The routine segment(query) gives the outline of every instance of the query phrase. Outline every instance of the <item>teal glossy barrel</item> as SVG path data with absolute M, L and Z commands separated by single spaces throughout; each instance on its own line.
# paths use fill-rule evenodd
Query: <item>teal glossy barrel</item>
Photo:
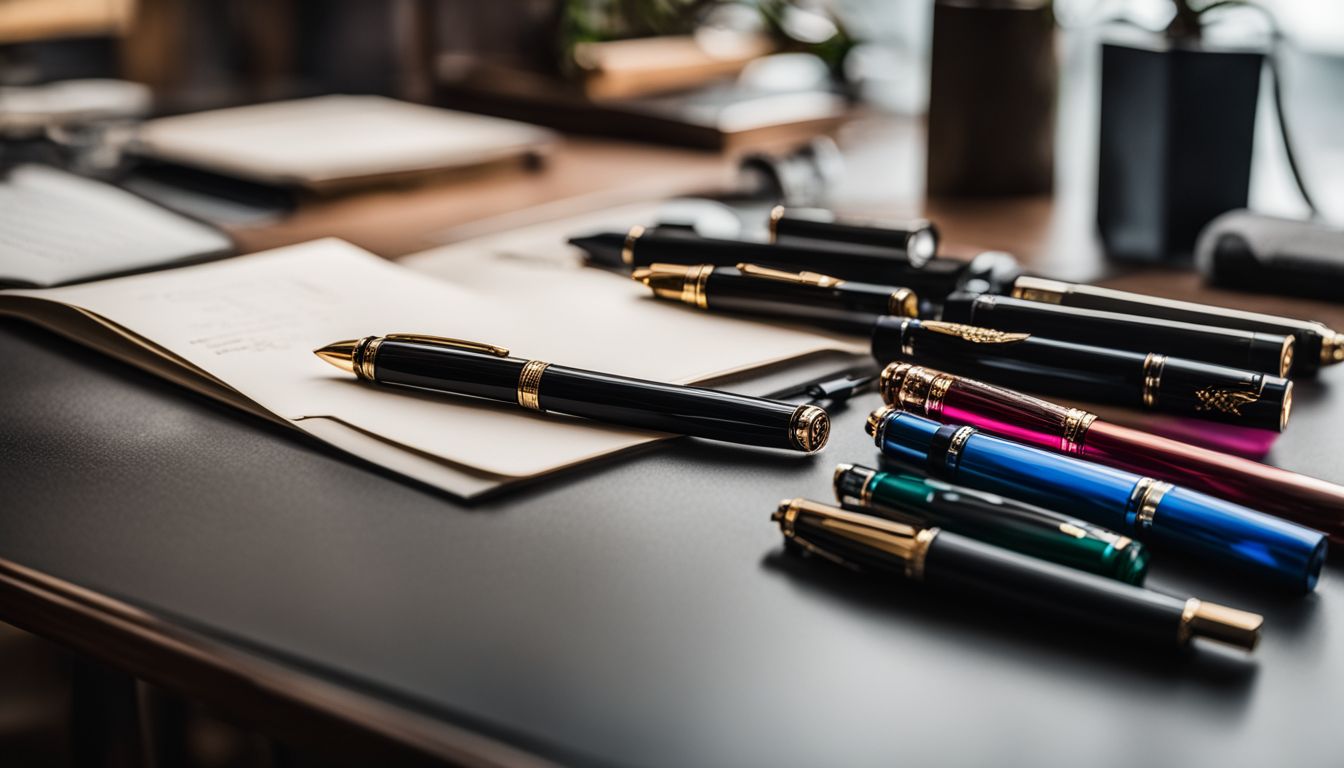
M 1021 553 L 1135 585 L 1141 585 L 1147 573 L 1149 557 L 1144 544 L 1084 520 L 1014 500 L 953 485 L 938 480 L 909 473 L 886 472 L 864 467 L 842 465 L 835 474 L 835 492 L 841 503 L 858 503 L 869 511 L 904 521 L 916 521 L 927 527 L 937 527 Z

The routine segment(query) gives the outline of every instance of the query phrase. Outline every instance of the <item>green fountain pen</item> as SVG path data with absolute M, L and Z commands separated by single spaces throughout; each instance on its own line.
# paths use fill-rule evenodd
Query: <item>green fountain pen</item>
M 1148 553 L 1141 543 L 1097 525 L 1021 502 L 957 486 L 913 474 L 889 472 L 844 463 L 836 468 L 833 485 L 838 502 L 906 523 L 934 526 L 1028 555 L 1136 585 L 1142 585 L 1148 567 Z

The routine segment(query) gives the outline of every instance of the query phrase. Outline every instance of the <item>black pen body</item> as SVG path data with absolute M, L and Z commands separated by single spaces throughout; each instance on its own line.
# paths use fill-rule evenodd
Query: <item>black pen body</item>
M 1315 373 L 1322 366 L 1344 362 L 1344 335 L 1318 322 L 1182 301 L 1093 286 L 1022 276 L 1015 280 L 1010 292 L 1012 297 L 1049 304 L 1146 316 L 1151 318 L 1295 337 L 1295 347 L 1291 373 L 1295 375 Z
M 829 435 L 829 420 L 824 410 L 812 405 L 799 405 L 702 388 L 655 382 L 420 342 L 376 339 L 356 350 L 356 370 L 368 359 L 370 378 L 378 382 L 515 403 L 528 409 L 571 415 L 624 426 L 756 446 L 812 451 L 822 448 Z
M 1103 348 L 1039 337 L 1022 332 L 1008 332 L 950 323 L 882 317 L 876 322 L 872 343 L 873 355 L 880 361 L 936 362 L 950 371 L 1004 386 L 1093 402 L 1117 404 L 1160 412 L 1186 415 L 1248 427 L 1282 431 L 1291 408 L 1292 383 L 1281 377 L 1157 354 Z
M 773 241 L 781 242 L 817 240 L 850 243 L 894 250 L 903 255 L 914 266 L 922 266 L 936 256 L 939 240 L 938 229 L 928 219 L 912 219 L 901 221 L 885 221 L 840 217 L 826 209 L 777 206 L 770 213 L 770 233 Z
M 1188 601 L 1157 592 L 1023 555 L 943 530 L 929 544 L 924 566 L 924 581 L 933 588 L 976 596 L 982 603 L 1018 606 L 1055 619 L 1087 625 L 1111 637 L 1126 638 L 1154 645 L 1183 645 L 1188 639 L 1183 620 Z
M 1295 342 L 1293 336 L 1225 328 L 1107 311 L 1064 306 L 991 295 L 963 294 L 952 295 L 944 304 L 942 317 L 944 321 L 1010 331 L 1018 331 L 1060 340 L 1145 353 L 1152 352 L 1225 366 L 1286 376 L 1292 363 Z
M 948 596 L 961 596 L 976 604 L 1018 607 L 1031 614 L 1093 629 L 1112 639 L 1178 647 L 1187 645 L 1195 637 L 1206 637 L 1250 650 L 1256 645 L 1262 617 L 1191 598 L 1182 599 L 1029 556 L 935 527 L 920 527 L 801 499 L 783 500 L 773 516 L 791 550 L 816 556 L 860 572 L 884 574 L 924 583 Z
M 655 263 L 696 264 L 706 263 L 718 266 L 733 266 L 740 263 L 758 264 L 794 271 L 813 271 L 839 278 L 882 284 L 904 285 L 903 277 L 920 269 L 892 250 L 848 243 L 810 241 L 806 244 L 767 243 L 702 237 L 693 232 L 670 229 L 660 229 L 629 237 L 622 256 L 628 255 L 627 266 L 647 266 Z
M 913 291 L 903 287 L 850 280 L 834 280 L 827 276 L 804 273 L 794 274 L 759 268 L 754 265 L 740 265 L 744 267 L 715 267 L 705 280 L 704 297 L 709 309 L 749 312 L 785 308 L 805 309 L 814 308 L 838 312 L 878 315 L 885 314 L 914 316 L 918 313 L 917 297 Z

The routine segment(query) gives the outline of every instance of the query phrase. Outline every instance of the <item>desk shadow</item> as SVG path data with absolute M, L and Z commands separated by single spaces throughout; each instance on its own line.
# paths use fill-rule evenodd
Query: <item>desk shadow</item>
M 1253 656 L 1211 643 L 1201 643 L 1198 648 L 1146 647 L 1074 623 L 1032 612 L 1030 621 L 1023 621 L 1023 609 L 966 594 L 942 591 L 898 579 L 856 573 L 813 558 L 778 549 L 762 558 L 762 568 L 784 575 L 801 588 L 847 604 L 859 610 L 895 616 L 904 621 L 920 624 L 971 652 L 1009 659 L 1021 652 L 1046 650 L 1052 657 L 1065 657 L 1122 672 L 1129 678 L 1167 686 L 1175 680 L 1194 680 L 1212 689 L 1235 696 L 1235 707 L 1242 707 L 1259 671 Z

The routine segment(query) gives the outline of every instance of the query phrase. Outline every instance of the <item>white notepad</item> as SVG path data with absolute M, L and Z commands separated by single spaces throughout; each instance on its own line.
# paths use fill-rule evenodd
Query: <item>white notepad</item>
M 528 124 L 372 96 L 331 95 L 307 99 L 253 105 L 156 119 L 141 125 L 134 148 L 140 154 L 263 183 L 323 189 L 398 176 L 481 165 L 541 150 L 555 139 L 553 132 Z
M 343 241 L 327 239 L 209 264 L 56 289 L 0 292 L 0 312 L 22 316 L 81 342 L 248 411 L 307 432 L 360 457 L 465 497 L 668 436 L 566 417 L 527 412 L 513 405 L 368 385 L 318 359 L 311 350 L 334 341 L 395 332 L 418 332 L 508 346 L 518 356 L 652 380 L 688 383 L 829 350 L 861 353 L 863 345 L 839 336 L 717 316 L 651 298 L 645 288 L 622 276 L 584 267 L 559 247 L 529 257 L 483 249 L 461 263 L 451 283 L 382 260 Z
M 0 177 L 0 285 L 48 286 L 196 260 L 232 251 L 232 241 L 219 231 L 189 219 L 111 185 L 73 175 L 57 169 L 38 165 L 19 165 Z

